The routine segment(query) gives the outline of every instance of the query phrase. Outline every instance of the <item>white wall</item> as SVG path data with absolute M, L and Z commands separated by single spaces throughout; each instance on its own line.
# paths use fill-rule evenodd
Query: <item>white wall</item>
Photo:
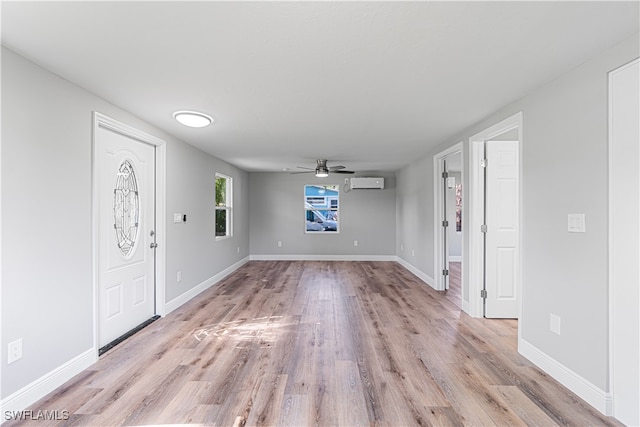
M 2 47 L 2 249 L 1 348 L 2 360 L 1 396 L 2 400 L 91 349 L 93 345 L 92 216 L 91 172 L 92 162 L 92 110 L 100 112 L 167 141 L 167 218 L 171 220 L 173 212 L 188 213 L 187 224 L 167 224 L 166 294 L 169 301 L 248 256 L 248 174 L 183 143 L 86 91 Z M 236 196 L 234 238 L 222 241 L 214 241 L 213 218 L 214 176 L 217 171 L 233 176 Z M 23 358 L 7 366 L 7 343 L 23 338 Z M 179 285 L 175 281 L 177 269 L 183 271 L 183 280 Z
M 423 203 L 430 205 L 433 199 L 433 173 L 432 156 L 461 140 L 465 141 L 465 152 L 469 150 L 468 140 L 470 136 L 518 112 L 523 111 L 523 196 L 523 238 L 522 243 L 523 265 L 523 300 L 520 345 L 549 363 L 548 367 L 565 372 L 574 390 L 602 410 L 608 391 L 608 363 L 607 202 L 607 72 L 639 56 L 638 34 L 542 87 L 447 141 L 426 156 L 398 172 L 398 245 L 405 243 L 404 252 L 397 248 L 398 255 L 425 273 L 433 275 L 433 217 Z M 586 234 L 567 233 L 567 217 L 568 213 L 586 213 Z M 549 313 L 560 315 L 562 336 L 558 336 L 549 330 Z M 407 252 L 407 245 L 419 248 L 414 258 Z M 469 174 L 465 172 L 464 188 L 469 188 Z M 469 260 L 468 246 L 463 250 L 464 260 Z M 468 156 L 465 156 L 465 171 L 469 171 Z M 464 273 L 468 279 L 468 261 Z M 428 245 L 420 246 L 425 239 Z
M 250 222 L 251 234 L 250 241 L 252 258 L 266 255 L 270 257 L 290 256 L 299 257 L 304 255 L 353 257 L 370 256 L 394 256 L 396 228 L 395 213 L 395 173 L 372 172 L 359 174 L 358 176 L 380 176 L 385 178 L 385 189 L 352 190 L 346 193 L 341 189 L 339 203 L 339 233 L 305 234 L 304 209 L 304 184 L 343 185 L 346 175 L 333 174 L 326 178 L 317 178 L 312 174 L 266 173 L 250 173 L 250 193 L 251 207 Z M 282 247 L 277 246 L 277 241 L 282 241 Z M 354 240 L 358 240 L 358 246 L 354 247 Z
M 203 152 L 185 143 L 177 142 L 167 148 L 167 192 L 169 196 L 167 204 L 167 235 L 169 243 L 167 247 L 167 291 L 166 300 L 169 302 L 195 286 L 206 281 L 219 272 L 249 255 L 249 174 Z M 215 240 L 215 224 L 214 220 L 215 198 L 215 173 L 220 173 L 232 177 L 233 195 L 233 234 L 231 238 Z M 172 223 L 173 213 L 182 213 L 187 215 L 187 223 Z M 176 280 L 178 271 L 182 272 L 182 280 L 179 284 Z
M 433 155 L 443 150 L 438 150 L 429 156 L 415 162 L 397 172 L 397 189 L 396 227 L 397 231 L 396 240 L 396 254 L 401 260 L 414 268 L 418 274 L 432 286 L 434 285 L 434 244 L 433 173 Z

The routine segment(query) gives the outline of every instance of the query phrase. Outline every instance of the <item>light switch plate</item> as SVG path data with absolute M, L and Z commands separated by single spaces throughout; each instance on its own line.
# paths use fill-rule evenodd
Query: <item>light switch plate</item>
M 584 233 L 586 228 L 585 227 L 585 214 L 568 214 L 568 232 L 580 233 Z
M 447 183 L 447 187 L 448 189 L 452 189 L 455 188 L 455 177 L 448 177 L 446 181 Z

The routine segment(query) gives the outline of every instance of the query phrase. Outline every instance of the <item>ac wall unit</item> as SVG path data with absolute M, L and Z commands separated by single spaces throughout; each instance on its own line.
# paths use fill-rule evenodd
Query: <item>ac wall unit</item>
M 350 179 L 350 189 L 384 189 L 384 178 L 378 177 L 354 177 Z

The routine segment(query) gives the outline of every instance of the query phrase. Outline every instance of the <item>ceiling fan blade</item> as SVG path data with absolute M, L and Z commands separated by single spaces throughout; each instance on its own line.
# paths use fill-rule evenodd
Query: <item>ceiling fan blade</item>
M 302 169 L 308 170 L 311 171 L 315 171 L 315 168 L 309 168 L 305 167 L 297 166 L 297 168 Z
M 315 170 L 310 170 L 308 171 L 291 172 L 289 173 L 292 174 L 300 174 L 311 173 L 315 173 Z
M 333 173 L 344 174 L 352 174 L 356 173 L 354 171 L 344 170 L 335 170 L 331 172 Z
M 340 169 L 344 169 L 345 167 L 346 166 L 339 165 L 337 166 L 332 166 L 328 168 L 331 171 L 335 171 Z

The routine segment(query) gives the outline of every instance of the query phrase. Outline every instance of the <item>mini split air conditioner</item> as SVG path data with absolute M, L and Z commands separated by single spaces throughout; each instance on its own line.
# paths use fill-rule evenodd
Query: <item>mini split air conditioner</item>
M 350 189 L 384 189 L 384 178 L 378 177 L 354 177 L 350 179 Z

